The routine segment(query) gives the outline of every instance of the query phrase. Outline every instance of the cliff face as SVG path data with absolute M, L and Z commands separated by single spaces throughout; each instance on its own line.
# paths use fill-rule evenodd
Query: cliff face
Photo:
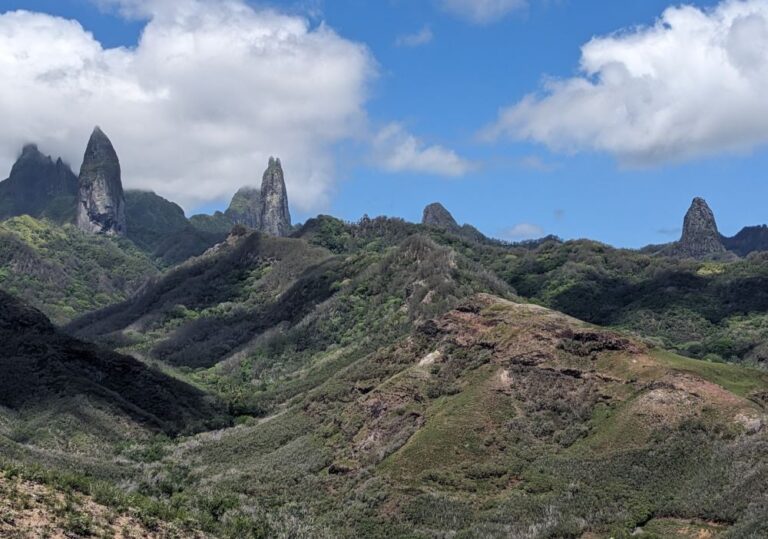
M 233 224 L 239 224 L 257 230 L 261 228 L 261 194 L 259 189 L 248 187 L 242 187 L 232 198 L 229 208 L 226 210 L 225 215 L 230 218 Z
M 460 228 L 458 224 L 448 210 L 441 203 L 433 203 L 427 206 L 426 206 L 423 212 L 422 224 L 432 226 L 455 230 Z
M 267 234 L 278 236 L 288 236 L 292 229 L 286 189 L 282 167 L 279 159 L 269 158 L 268 169 L 264 172 L 260 194 L 259 211 L 259 225 L 258 229 Z
M 121 172 L 118 157 L 109 139 L 97 126 L 91 136 L 85 154 L 79 177 L 79 186 L 77 216 L 77 225 L 80 229 L 90 233 L 101 233 L 109 235 L 125 235 L 127 231 L 125 211 L 125 199 L 121 179 Z
M 20 156 L 12 168 L 9 177 L 0 184 L 0 219 L 23 215 L 29 215 L 36 218 L 47 217 L 58 222 L 71 221 L 74 217 L 73 211 L 75 198 L 78 190 L 78 180 L 70 168 L 60 158 L 56 161 L 40 152 L 35 144 L 29 144 L 24 147 Z

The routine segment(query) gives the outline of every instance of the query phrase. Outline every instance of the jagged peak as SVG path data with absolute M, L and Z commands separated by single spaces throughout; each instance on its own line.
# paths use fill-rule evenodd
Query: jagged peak
M 282 168 L 281 163 L 280 157 L 276 157 L 270 156 L 268 163 L 268 168 Z
M 456 229 L 460 228 L 458 224 L 450 212 L 439 202 L 435 202 L 425 206 L 423 213 L 422 224 L 452 229 Z
M 263 176 L 260 192 L 258 219 L 259 230 L 270 235 L 281 236 L 286 236 L 290 233 L 292 228 L 288 202 L 287 191 L 280 159 L 273 157 L 269 157 L 268 166 Z
M 692 202 L 686 214 L 684 221 L 683 235 L 682 240 L 686 239 L 686 235 L 697 234 L 704 232 L 718 233 L 717 225 L 714 214 L 704 198 L 699 197 L 695 197 Z
M 112 149 L 112 143 L 110 139 L 106 134 L 99 126 L 95 126 L 90 136 L 88 146 L 90 147 L 94 145 L 104 146 L 108 146 Z

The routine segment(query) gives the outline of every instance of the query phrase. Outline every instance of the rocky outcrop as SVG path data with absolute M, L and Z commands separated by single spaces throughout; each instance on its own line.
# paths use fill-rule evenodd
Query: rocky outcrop
M 432 203 L 425 207 L 423 213 L 422 224 L 425 225 L 449 229 L 452 230 L 458 230 L 460 227 L 451 214 L 441 203 Z
M 118 157 L 110 141 L 100 128 L 96 127 L 91 135 L 80 171 L 77 216 L 77 226 L 86 232 L 113 235 L 125 235 L 127 231 L 125 209 L 125 199 L 121 179 L 121 172 Z
M 268 167 L 263 176 L 260 194 L 259 211 L 258 215 L 259 223 L 258 229 L 264 233 L 276 236 L 287 236 L 292 230 L 291 219 L 289 211 L 287 194 L 282 167 L 280 160 L 270 157 Z
M 705 258 L 724 254 L 726 251 L 718 231 L 714 215 L 704 199 L 698 197 L 693 199 L 691 206 L 685 216 L 682 235 L 674 250 L 678 256 L 694 258 Z
M 8 178 L 0 183 L 0 219 L 23 215 L 29 215 L 36 218 L 45 217 L 58 222 L 71 221 L 74 217 L 74 203 L 78 187 L 78 180 L 70 168 L 60 158 L 55 161 L 50 157 L 41 153 L 36 145 L 30 143 L 24 147 L 20 156 L 12 168 Z
M 260 229 L 261 223 L 261 194 L 260 190 L 252 187 L 243 187 L 234 195 L 228 208 L 224 214 L 236 225 L 242 225 L 256 230 Z

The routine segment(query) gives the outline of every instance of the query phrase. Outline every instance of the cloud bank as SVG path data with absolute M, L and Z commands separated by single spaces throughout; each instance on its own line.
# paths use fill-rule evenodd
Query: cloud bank
M 202 203 L 229 198 L 241 185 L 258 185 L 269 155 L 282 156 L 292 203 L 302 210 L 320 209 L 327 203 L 334 173 L 332 147 L 341 141 L 365 135 L 367 88 L 376 71 L 375 62 L 365 46 L 346 40 L 324 25 L 313 28 L 305 18 L 252 8 L 240 0 L 106 1 L 120 6 L 127 14 L 148 19 L 137 47 L 106 49 L 75 21 L 22 10 L 0 15 L 0 70 L 4 75 L 0 90 L 0 170 L 8 170 L 24 142 L 39 142 L 42 151 L 66 158 L 77 172 L 91 128 L 98 123 L 111 138 L 122 161 L 124 182 L 127 188 L 151 189 L 191 209 Z
M 768 142 L 768 100 L 764 97 L 768 83 L 768 0 L 727 0 L 708 10 L 687 6 L 668 8 L 653 27 L 636 28 L 608 36 L 595 38 L 582 47 L 581 76 L 547 82 L 541 95 L 529 95 L 516 104 L 501 111 L 497 120 L 485 133 L 491 137 L 507 136 L 542 143 L 554 150 L 566 152 L 589 151 L 607 152 L 628 165 L 646 166 L 726 152 L 744 152 Z

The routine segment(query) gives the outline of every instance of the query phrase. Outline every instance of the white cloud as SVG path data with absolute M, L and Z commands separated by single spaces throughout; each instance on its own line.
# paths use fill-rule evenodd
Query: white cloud
M 768 85 L 768 0 L 725 0 L 715 8 L 707 10 L 686 6 L 668 8 L 654 26 L 636 28 L 609 36 L 594 38 L 582 48 L 581 76 L 546 83 L 543 96 L 529 95 L 515 105 L 502 110 L 497 121 L 486 133 L 492 137 L 503 135 L 540 142 L 555 150 L 567 152 L 597 150 L 615 155 L 624 163 L 642 166 L 724 152 L 743 152 L 768 142 L 768 101 L 764 93 Z
M 397 37 L 395 42 L 396 46 L 403 47 L 418 47 L 432 42 L 434 35 L 430 27 L 425 25 L 421 30 L 415 33 L 402 35 Z
M 408 171 L 455 177 L 464 175 L 473 168 L 473 164 L 458 155 L 452 150 L 438 145 L 429 146 L 411 134 L 400 123 L 390 123 L 380 130 L 374 137 L 373 141 L 374 161 L 383 169 L 393 172 L 399 172 Z
M 552 172 L 558 169 L 558 164 L 548 162 L 537 155 L 528 155 L 521 158 L 518 162 L 519 166 L 525 169 L 541 172 Z
M 0 118 L 0 170 L 8 170 L 22 143 L 32 141 L 40 143 L 41 150 L 64 157 L 78 170 L 91 128 L 98 123 L 111 138 L 121 159 L 125 187 L 151 189 L 190 208 L 209 201 L 227 199 L 242 185 L 258 185 L 270 154 L 282 157 L 292 204 L 305 211 L 322 208 L 328 198 L 334 174 L 333 148 L 339 141 L 365 135 L 367 84 L 375 74 L 376 64 L 365 46 L 343 39 L 325 25 L 313 28 L 304 18 L 252 8 L 240 0 L 104 0 L 149 19 L 137 47 L 106 49 L 76 22 L 38 13 L 19 11 L 0 14 Z
M 443 9 L 455 15 L 465 19 L 475 24 L 486 24 L 500 20 L 511 13 L 527 6 L 527 0 L 439 0 Z
M 538 225 L 530 223 L 519 223 L 504 231 L 503 236 L 504 238 L 515 241 L 540 238 L 544 236 L 544 229 Z

